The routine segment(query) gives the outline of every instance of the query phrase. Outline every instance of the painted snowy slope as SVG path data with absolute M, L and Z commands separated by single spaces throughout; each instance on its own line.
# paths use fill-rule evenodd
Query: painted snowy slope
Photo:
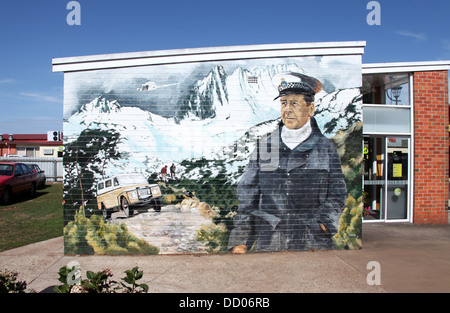
M 160 166 L 168 162 L 179 162 L 189 159 L 208 157 L 227 150 L 231 147 L 241 146 L 243 137 L 250 132 L 270 132 L 275 124 L 267 121 L 274 121 L 280 117 L 279 101 L 273 101 L 277 94 L 274 84 L 274 76 L 287 71 L 303 72 L 295 63 L 251 69 L 238 68 L 228 75 L 222 66 L 218 65 L 211 69 L 207 75 L 189 88 L 188 95 L 184 97 L 178 111 L 173 117 L 167 118 L 136 107 L 122 105 L 116 100 L 108 100 L 103 96 L 99 96 L 84 105 L 64 123 L 64 135 L 67 142 L 74 141 L 84 129 L 92 129 L 113 130 L 121 134 L 120 151 L 128 152 L 129 158 L 114 166 L 122 169 L 138 167 L 142 171 L 159 171 Z M 359 87 L 334 91 L 329 93 L 322 91 L 316 95 L 316 118 L 320 127 L 326 136 L 331 137 L 339 130 L 347 128 L 355 122 L 361 121 L 361 95 Z M 149 81 L 135 89 L 150 93 L 156 83 Z M 245 160 L 246 156 L 242 155 L 237 159 Z

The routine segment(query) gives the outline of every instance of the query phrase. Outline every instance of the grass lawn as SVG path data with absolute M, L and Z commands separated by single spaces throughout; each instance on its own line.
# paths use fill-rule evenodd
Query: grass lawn
M 63 235 L 63 208 L 62 204 L 63 196 L 63 187 L 62 183 L 47 183 L 46 187 L 42 189 L 38 189 L 35 197 L 31 199 L 26 195 L 18 196 L 14 197 L 9 205 L 0 205 L 0 252 L 14 248 L 37 242 L 61 236 Z

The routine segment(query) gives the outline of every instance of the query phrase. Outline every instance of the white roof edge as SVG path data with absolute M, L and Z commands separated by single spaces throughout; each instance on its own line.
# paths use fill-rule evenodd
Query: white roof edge
M 444 60 L 442 61 L 433 61 L 411 62 L 404 62 L 382 63 L 376 63 L 362 64 L 362 74 L 384 73 L 405 72 L 431 71 L 444 70 L 450 70 L 450 60 Z
M 141 66 L 157 64 L 166 64 L 188 62 L 255 58 L 293 56 L 351 54 L 363 54 L 366 41 L 347 41 L 345 42 L 296 43 L 234 46 L 180 49 L 153 51 L 133 52 L 110 54 L 93 55 L 73 57 L 56 58 L 52 58 L 53 72 L 64 71 L 74 71 L 111 68 L 134 66 Z

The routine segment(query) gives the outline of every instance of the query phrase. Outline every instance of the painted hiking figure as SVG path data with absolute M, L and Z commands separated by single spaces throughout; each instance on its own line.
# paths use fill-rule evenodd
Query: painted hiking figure
M 315 94 L 321 90 L 322 84 L 314 78 L 296 73 L 289 73 L 282 77 L 278 88 L 279 94 L 274 100 L 279 99 L 281 106 L 281 122 L 279 127 L 258 143 L 242 176 L 237 188 L 239 207 L 233 221 L 234 227 L 231 231 L 227 247 L 235 253 L 244 253 L 248 250 L 257 251 L 308 250 L 313 249 L 330 249 L 334 247 L 332 237 L 337 231 L 339 219 L 345 205 L 347 191 L 339 157 L 334 144 L 321 133 L 314 117 L 315 105 L 314 100 Z
M 176 178 L 175 177 L 176 167 L 174 163 L 173 162 L 170 168 L 170 174 L 172 179 Z
M 161 170 L 162 181 L 163 180 L 165 182 L 167 182 L 167 167 L 169 166 L 165 165 Z

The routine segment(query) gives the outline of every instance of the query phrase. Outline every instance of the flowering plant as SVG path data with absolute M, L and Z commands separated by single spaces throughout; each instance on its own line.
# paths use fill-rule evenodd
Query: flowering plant
M 123 282 L 118 282 L 111 279 L 113 275 L 110 269 L 105 269 L 96 273 L 91 271 L 86 271 L 86 279 L 80 280 L 79 284 L 70 285 L 68 282 L 69 275 L 75 270 L 75 266 L 70 269 L 65 266 L 60 269 L 59 274 L 60 276 L 59 281 L 63 283 L 63 285 L 57 286 L 53 289 L 58 293 L 115 293 L 119 292 L 126 293 L 144 293 L 148 291 L 148 286 L 145 284 L 139 284 L 136 282 L 143 277 L 143 271 L 139 271 L 137 266 L 130 270 L 125 271 L 126 277 L 122 278 Z
M 3 270 L 5 271 L 0 272 L 0 293 L 24 293 L 27 286 L 27 283 L 24 281 L 17 281 L 18 273 L 11 271 L 7 270 Z

